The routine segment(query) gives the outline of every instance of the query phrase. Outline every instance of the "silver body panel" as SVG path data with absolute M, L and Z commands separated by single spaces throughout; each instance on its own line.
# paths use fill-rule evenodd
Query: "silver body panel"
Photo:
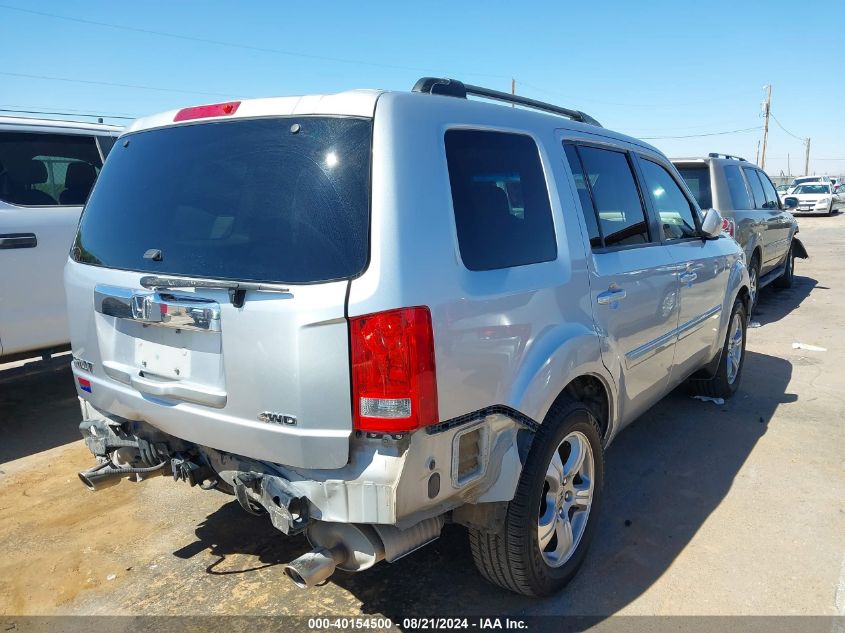
M 490 467 L 471 485 L 460 486 L 451 471 L 454 431 L 430 434 L 424 429 L 413 434 L 404 454 L 381 452 L 352 434 L 347 318 L 407 306 L 428 305 L 432 314 L 440 421 L 445 421 L 500 404 L 541 423 L 566 384 L 579 376 L 597 377 L 609 395 L 608 443 L 621 428 L 720 353 L 732 304 L 747 280 L 741 249 L 728 237 L 592 254 L 574 183 L 565 160 L 561 138 L 590 139 L 657 158 L 671 170 L 671 164 L 655 149 L 618 133 L 544 114 L 448 97 L 400 93 L 349 93 L 347 104 L 339 94 L 328 107 L 325 100 L 266 100 L 267 112 L 246 109 L 248 116 L 270 116 L 313 111 L 361 115 L 365 99 L 374 113 L 369 265 L 355 280 L 290 287 L 289 294 L 249 291 L 243 309 L 231 306 L 225 290 L 194 289 L 195 295 L 219 307 L 219 327 L 184 331 L 139 319 L 110 316 L 94 309 L 97 285 L 142 293 L 140 274 L 68 262 L 66 278 L 74 355 L 93 363 L 92 392 L 79 394 L 100 411 L 148 423 L 172 435 L 225 452 L 278 464 L 325 518 L 335 521 L 406 523 L 469 502 L 511 499 L 521 468 L 515 442 L 517 422 L 501 415 L 481 416 Z M 525 133 L 536 141 L 548 187 L 559 256 L 553 261 L 499 270 L 471 271 L 461 261 L 444 146 L 444 132 L 455 127 Z M 191 380 L 159 373 L 154 379 L 181 383 L 197 397 L 155 395 L 143 381 L 138 340 L 192 351 Z M 425 494 L 428 458 L 435 455 L 444 486 L 433 500 Z M 265 410 L 296 417 L 295 425 L 267 424 L 256 417 Z M 167 125 L 168 118 L 162 115 L 132 129 Z M 604 294 L 615 288 L 625 290 L 624 300 Z M 115 368 L 131 373 L 128 384 Z M 76 367 L 77 377 L 90 376 Z

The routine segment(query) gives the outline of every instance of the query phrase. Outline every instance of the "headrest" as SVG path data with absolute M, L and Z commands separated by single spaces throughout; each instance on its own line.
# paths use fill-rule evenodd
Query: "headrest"
M 84 162 L 73 162 L 68 165 L 65 182 L 65 187 L 69 189 L 90 189 L 96 178 L 96 173 L 94 168 L 91 164 Z
M 496 217 L 505 217 L 510 214 L 510 210 L 507 195 L 502 189 L 492 182 L 486 182 L 473 184 L 472 193 L 473 201 L 478 212 L 489 218 Z
M 48 174 L 45 164 L 41 161 L 33 159 L 28 161 L 10 162 L 7 168 L 7 172 L 11 180 L 17 184 L 22 185 L 29 185 L 45 183 L 48 178 Z

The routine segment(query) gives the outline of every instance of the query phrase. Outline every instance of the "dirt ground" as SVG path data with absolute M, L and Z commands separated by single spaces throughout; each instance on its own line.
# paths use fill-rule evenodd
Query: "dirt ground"
M 284 538 L 263 518 L 244 514 L 230 497 L 189 487 L 161 477 L 139 484 L 127 482 L 95 494 L 85 490 L 75 474 L 94 462 L 78 437 L 78 410 L 69 370 L 0 370 L 0 615 L 125 614 L 387 615 L 395 620 L 408 615 L 531 614 L 845 615 L 845 399 L 841 388 L 845 375 L 845 299 L 841 254 L 845 249 L 845 216 L 800 218 L 801 234 L 812 259 L 798 262 L 796 286 L 786 291 L 764 290 L 755 319 L 761 326 L 749 331 L 748 353 L 741 393 L 723 406 L 691 400 L 682 389 L 670 395 L 619 436 L 608 452 L 605 501 L 594 545 L 579 576 L 562 595 L 541 601 L 515 596 L 486 584 L 474 570 L 463 529 L 448 526 L 440 540 L 393 565 L 385 564 L 355 576 L 338 572 L 326 586 L 306 593 L 296 588 L 283 576 L 281 564 L 307 550 L 304 538 Z M 816 345 L 827 351 L 794 350 L 793 343 Z

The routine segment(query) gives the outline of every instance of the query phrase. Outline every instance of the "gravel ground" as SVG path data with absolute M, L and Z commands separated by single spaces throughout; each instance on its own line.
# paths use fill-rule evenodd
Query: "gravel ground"
M 740 394 L 722 406 L 692 400 L 678 389 L 619 436 L 607 454 L 606 499 L 594 545 L 579 576 L 562 595 L 541 602 L 516 596 L 486 584 L 474 570 L 463 529 L 449 526 L 439 541 L 393 565 L 383 564 L 360 575 L 338 573 L 322 588 L 305 593 L 286 581 L 280 565 L 307 550 L 304 538 L 283 538 L 264 518 L 247 515 L 228 497 L 159 478 L 139 484 L 126 482 L 96 494 L 83 489 L 75 474 L 93 462 L 77 434 L 78 412 L 69 370 L 41 370 L 35 365 L 0 372 L 0 601 L 0 615 L 103 614 L 161 615 L 172 614 L 348 615 L 383 614 L 397 620 L 409 615 L 532 614 L 845 615 L 845 403 L 840 385 L 845 377 L 845 297 L 840 253 L 845 249 L 845 217 L 800 217 L 801 236 L 813 258 L 798 262 L 796 284 L 789 290 L 764 289 L 755 319 L 761 326 L 749 331 L 747 364 Z M 827 351 L 794 350 L 793 343 L 816 345 Z

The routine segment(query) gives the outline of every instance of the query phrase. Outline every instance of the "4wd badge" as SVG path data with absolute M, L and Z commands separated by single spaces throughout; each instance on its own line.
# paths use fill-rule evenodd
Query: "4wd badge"
M 288 415 L 275 412 L 269 412 L 265 411 L 258 415 L 258 419 L 263 422 L 274 424 L 295 425 L 297 424 L 297 420 L 295 416 Z

